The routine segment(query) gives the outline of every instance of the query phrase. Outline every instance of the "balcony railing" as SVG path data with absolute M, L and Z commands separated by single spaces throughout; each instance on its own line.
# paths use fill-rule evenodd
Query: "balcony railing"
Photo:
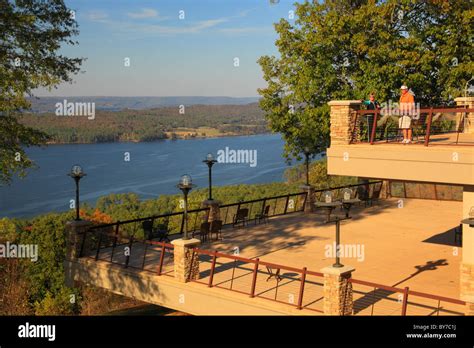
M 437 108 L 426 108 L 414 109 L 412 114 L 411 128 L 413 133 L 413 143 L 426 146 L 433 145 L 474 145 L 474 134 L 465 133 L 469 120 L 468 113 L 474 112 L 474 108 L 460 107 L 450 108 L 441 107 Z M 403 137 L 398 122 L 399 115 L 393 115 L 389 112 L 380 109 L 378 110 L 358 110 L 355 116 L 351 129 L 351 144 L 358 143 L 382 144 L 385 143 L 398 143 Z M 375 127 L 371 127 L 372 123 Z
M 322 314 L 324 298 L 324 275 L 320 272 L 310 271 L 306 267 L 298 268 L 267 262 L 258 258 L 249 258 L 207 250 L 192 248 L 192 259 L 198 259 L 200 267 L 199 279 L 187 279 L 211 288 L 217 288 L 235 292 L 254 298 L 259 298 L 287 305 L 300 310 L 306 310 Z M 465 301 L 411 290 L 407 287 L 400 288 L 351 278 L 353 297 L 353 314 L 361 315 L 464 315 Z M 105 262 L 124 268 L 150 272 L 158 276 L 174 277 L 174 268 L 173 245 L 162 242 L 139 240 L 133 237 L 120 237 L 103 232 L 92 234 L 90 230 L 83 238 L 80 256 L 91 260 Z

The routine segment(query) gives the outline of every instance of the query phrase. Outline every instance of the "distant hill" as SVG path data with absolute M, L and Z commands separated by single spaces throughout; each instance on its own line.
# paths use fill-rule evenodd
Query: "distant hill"
M 257 102 L 243 105 L 195 105 L 185 106 L 185 114 L 180 114 L 180 110 L 177 106 L 158 107 L 147 109 L 136 109 L 126 108 L 119 111 L 109 110 L 97 110 L 93 119 L 86 116 L 56 116 L 54 112 L 36 113 L 25 113 L 18 118 L 23 124 L 43 131 L 51 135 L 51 143 L 90 143 L 131 141 L 135 142 L 165 139 L 209 137 L 261 134 L 269 132 L 264 114 Z
M 150 97 L 90 97 L 85 96 L 81 97 L 51 97 L 29 98 L 32 105 L 32 112 L 36 113 L 55 112 L 55 103 L 62 102 L 66 99 L 69 102 L 94 102 L 96 110 L 121 111 L 119 110 L 130 109 L 138 110 L 164 107 L 169 107 L 183 105 L 187 106 L 194 105 L 243 105 L 258 102 L 259 97 L 249 97 L 239 98 L 219 96 L 211 97 L 202 96 Z

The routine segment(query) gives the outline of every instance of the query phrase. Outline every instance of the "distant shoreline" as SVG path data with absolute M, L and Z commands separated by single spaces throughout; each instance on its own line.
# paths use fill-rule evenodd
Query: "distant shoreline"
M 206 136 L 182 137 L 178 137 L 174 139 L 168 137 L 147 141 L 115 141 L 93 142 L 47 142 L 46 144 L 47 146 L 56 145 L 91 145 L 121 143 L 150 143 L 164 141 L 184 140 L 209 139 L 221 138 L 232 137 L 246 137 L 255 136 L 274 135 L 277 133 L 268 132 L 253 134 L 226 134 Z

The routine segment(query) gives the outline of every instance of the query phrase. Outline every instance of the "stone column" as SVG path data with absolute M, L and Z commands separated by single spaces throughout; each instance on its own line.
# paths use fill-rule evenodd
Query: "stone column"
M 324 294 L 323 305 L 324 315 L 345 316 L 352 315 L 353 311 L 353 296 L 352 285 L 349 281 L 355 268 L 349 266 L 345 266 L 338 268 L 332 266 L 321 269 L 321 271 L 324 275 L 324 288 L 323 292 Z
M 336 145 L 345 145 L 349 144 L 352 138 L 354 130 L 354 122 L 356 118 L 356 113 L 360 108 L 361 102 L 357 100 L 335 100 L 329 102 L 330 110 L 330 128 L 331 146 Z
M 314 189 L 312 186 L 308 185 L 303 185 L 299 187 L 307 192 L 307 197 L 305 201 L 304 209 L 304 213 L 312 213 L 314 210 L 315 197 L 314 194 Z
M 174 246 L 174 277 L 177 281 L 185 283 L 192 279 L 199 279 L 199 259 L 197 254 L 194 254 L 192 249 L 197 247 L 201 244 L 199 239 L 192 238 L 187 240 L 181 239 L 174 240 L 171 242 Z
M 468 113 L 465 116 L 464 126 L 465 125 L 463 132 L 466 133 L 474 133 L 474 112 L 470 112 L 472 113 Z M 457 108 L 458 107 L 462 107 L 466 106 L 469 108 L 474 108 L 474 97 L 461 97 L 453 99 L 456 103 Z M 459 126 L 459 122 L 461 119 L 462 113 L 458 113 L 457 115 L 456 113 L 456 130 L 457 130 Z
M 462 245 L 463 250 L 462 255 L 461 274 L 460 278 L 461 282 L 461 300 L 466 301 L 467 302 L 466 311 L 466 315 L 474 315 L 474 227 L 471 227 L 467 224 L 463 224 Z M 474 186 L 465 186 L 463 190 L 463 219 L 468 219 L 472 208 L 473 213 L 474 211 Z
M 93 224 L 91 221 L 81 220 L 78 221 L 75 220 L 66 222 L 65 228 L 66 236 L 66 260 L 73 260 L 79 257 L 81 247 L 85 233 Z
M 202 206 L 204 208 L 209 208 L 208 212 L 205 216 L 203 220 L 203 222 L 207 222 L 206 221 L 210 223 L 215 220 L 221 220 L 220 209 L 220 202 L 216 200 L 207 200 L 203 201 Z
M 81 220 L 77 221 L 73 220 L 67 222 L 65 226 L 66 247 L 65 270 L 65 281 L 67 286 L 72 287 L 74 283 L 74 271 L 72 266 L 72 262 L 76 260 L 80 256 L 81 248 L 83 242 L 84 236 L 89 227 L 93 225 L 92 221 Z

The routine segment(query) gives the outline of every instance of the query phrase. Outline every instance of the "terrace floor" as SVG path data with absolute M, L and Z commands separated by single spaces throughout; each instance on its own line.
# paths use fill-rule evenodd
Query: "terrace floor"
M 352 219 L 341 222 L 341 245 L 359 248 L 359 252 L 351 257 L 340 257 L 343 264 L 355 267 L 353 278 L 399 288 L 407 287 L 411 290 L 458 299 L 460 288 L 459 271 L 462 258 L 462 248 L 454 242 L 454 228 L 460 225 L 462 202 L 409 199 L 404 199 L 402 208 L 399 199 L 392 198 L 375 203 L 373 207 L 355 206 L 351 211 Z M 245 227 L 235 228 L 227 227 L 222 230 L 223 240 L 204 242 L 199 249 L 212 250 L 234 255 L 237 247 L 239 256 L 246 258 L 259 258 L 263 261 L 300 269 L 304 267 L 311 271 L 319 272 L 321 268 L 332 265 L 335 257 L 327 254 L 335 239 L 335 223 L 325 224 L 325 213 L 321 211 L 309 214 L 299 213 L 271 218 L 267 224 L 254 225 L 253 220 Z M 356 314 L 400 315 L 400 294 L 354 283 L 354 307 Z M 285 304 L 298 297 L 300 275 L 282 270 L 283 279 L 278 283 L 275 278 L 268 279 L 265 267 L 260 266 L 256 292 L 258 297 L 275 299 Z M 248 293 L 252 280 L 252 264 L 246 264 L 228 259 L 218 258 L 213 283 L 221 287 Z M 310 275 L 307 279 L 303 305 L 305 309 L 322 310 L 323 278 Z M 407 315 L 436 315 L 437 300 L 410 297 Z M 200 281 L 206 284 L 209 278 L 210 257 L 201 254 Z M 154 247 L 149 249 L 144 265 L 146 269 L 155 268 L 160 253 L 154 253 Z M 444 303 L 441 315 L 463 313 L 461 305 Z M 142 256 L 135 246 L 130 263 L 139 267 L 144 257 L 133 257 L 134 253 Z M 163 271 L 172 276 L 172 258 L 167 257 Z M 104 250 L 99 259 L 108 259 L 110 254 Z M 343 217 L 343 212 L 336 209 L 333 214 Z M 417 304 L 409 306 L 411 300 Z
M 354 278 L 400 287 L 408 286 L 415 290 L 456 298 L 459 298 L 459 272 L 463 249 L 454 243 L 454 228 L 458 226 L 462 217 L 462 202 L 409 199 L 403 199 L 403 207 L 399 208 L 398 199 L 381 200 L 370 207 L 354 207 L 351 211 L 352 219 L 341 222 L 341 244 L 348 244 L 363 247 L 363 258 L 349 258 L 341 257 L 341 263 L 355 267 Z M 323 211 L 310 214 L 298 213 L 290 215 L 270 218 L 268 224 L 254 225 L 252 220 L 246 228 L 227 228 L 223 230 L 223 240 L 204 243 L 200 248 L 216 250 L 226 253 L 233 253 L 233 248 L 238 247 L 240 256 L 248 258 L 258 257 L 262 260 L 297 268 L 306 267 L 310 270 L 317 271 L 334 263 L 334 258 L 325 256 L 327 247 L 335 241 L 335 223 L 326 224 Z M 335 210 L 332 216 L 343 216 L 343 212 Z

